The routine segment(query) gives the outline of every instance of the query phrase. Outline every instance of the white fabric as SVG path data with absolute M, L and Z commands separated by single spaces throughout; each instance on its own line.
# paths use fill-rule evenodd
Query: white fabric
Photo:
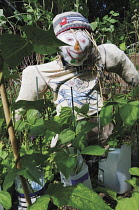
M 72 106 L 71 99 L 72 99 L 71 92 L 71 86 L 73 89 L 73 96 L 74 106 L 80 107 L 84 104 L 89 103 L 89 110 L 88 114 L 91 115 L 95 114 L 97 112 L 97 108 L 100 110 L 103 104 L 103 100 L 97 92 L 96 89 L 96 84 L 98 83 L 97 76 L 95 72 L 88 68 L 87 69 L 79 70 L 73 66 L 73 68 L 65 69 L 60 59 L 45 64 L 30 66 L 23 71 L 21 87 L 17 101 L 20 100 L 34 101 L 37 97 L 36 78 L 38 78 L 38 82 L 39 96 L 41 96 L 46 90 L 47 85 L 52 91 L 54 96 L 54 103 L 56 104 L 58 114 L 62 106 Z M 112 44 L 103 44 L 98 47 L 102 61 L 100 61 L 104 66 L 106 71 L 110 72 L 114 72 L 120 75 L 127 83 L 131 84 L 133 77 L 135 84 L 139 84 L 139 75 L 134 66 L 125 53 L 118 48 Z M 98 103 L 96 102 L 98 98 Z
M 102 62 L 104 66 L 106 71 L 109 72 L 117 73 L 125 82 L 131 85 L 132 83 L 132 78 L 133 78 L 135 85 L 139 84 L 139 74 L 135 68 L 135 67 L 131 61 L 122 50 L 121 50 L 116 46 L 113 44 L 102 44 L 104 45 L 99 45 L 98 48 L 101 56 Z
M 60 47 L 61 51 L 60 53 L 65 60 L 70 64 L 76 66 L 81 66 L 83 63 L 88 57 L 88 56 L 91 52 L 91 42 L 88 37 L 85 33 L 85 32 L 77 30 L 72 31 L 68 30 L 58 35 L 57 38 L 64 42 L 65 43 L 69 45 L 65 46 L 62 46 Z M 77 51 L 75 47 L 75 46 L 78 41 L 79 46 L 79 50 Z
M 99 108 L 98 109 L 102 106 L 103 102 L 99 95 L 95 89 L 93 89 L 94 87 L 97 83 L 96 75 L 92 70 L 88 69 L 83 70 L 79 71 L 75 68 L 65 70 L 62 64 L 60 59 L 48 63 L 36 66 L 32 66 L 28 67 L 23 71 L 23 75 L 21 87 L 19 95 L 16 101 L 20 100 L 24 100 L 31 101 L 36 100 L 37 95 L 36 82 L 36 76 L 38 79 L 38 86 L 39 92 L 43 91 L 44 88 L 45 90 L 46 84 L 51 88 L 54 96 L 54 103 L 56 104 L 58 114 L 60 111 L 61 107 L 68 106 L 72 106 L 71 99 L 72 101 L 71 90 L 71 86 L 73 89 L 73 94 L 74 106 L 80 107 L 84 104 L 89 103 L 90 105 L 89 114 L 91 115 L 97 112 L 97 105 L 98 103 Z M 97 103 L 97 98 L 98 98 L 98 102 Z

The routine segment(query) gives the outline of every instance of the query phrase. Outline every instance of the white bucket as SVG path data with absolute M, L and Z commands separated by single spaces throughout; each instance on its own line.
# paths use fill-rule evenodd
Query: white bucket
M 89 172 L 87 164 L 85 163 L 82 157 L 82 155 L 80 155 L 80 151 L 78 149 L 77 153 L 79 154 L 77 158 L 78 166 L 80 169 L 80 170 L 76 175 L 74 170 L 71 175 L 70 175 L 68 179 L 66 179 L 64 175 L 60 172 L 61 182 L 62 183 L 63 183 L 65 187 L 67 186 L 71 186 L 76 184 L 78 183 L 82 183 L 89 188 L 92 189 L 92 188 Z M 70 147 L 69 150 L 71 154 L 74 154 L 74 148 L 72 147 Z
M 87 167 L 86 163 L 83 163 L 83 165 L 79 173 L 78 174 L 69 176 L 69 177 L 67 180 L 64 175 L 60 172 L 61 179 L 61 183 L 63 183 L 66 188 L 66 186 L 70 186 L 80 183 L 82 183 L 89 188 L 92 189 L 92 187 L 89 173 L 88 169 L 88 165 Z
M 27 208 L 26 200 L 24 194 L 22 194 L 17 192 L 18 200 L 18 210 L 26 210 Z M 37 199 L 38 198 L 42 195 L 44 194 L 44 189 L 42 188 L 41 190 L 34 193 L 30 193 L 29 196 L 30 194 L 31 203 L 33 204 Z
M 31 203 L 34 203 L 37 199 L 39 197 L 43 195 L 45 190 L 45 187 L 42 188 L 43 185 L 44 187 L 44 181 L 43 174 L 41 178 L 40 176 L 40 179 L 39 179 L 42 185 L 42 186 L 37 183 L 33 181 L 30 181 L 29 179 L 29 183 L 32 189 L 31 191 L 30 189 L 29 196 L 30 194 Z M 24 194 L 22 193 L 23 191 L 21 182 L 18 176 L 15 181 L 15 186 L 17 194 L 18 200 L 18 210 L 26 210 L 27 208 L 26 200 Z
M 131 190 L 131 185 L 124 181 L 132 178 L 129 172 L 129 168 L 131 168 L 131 145 L 128 146 L 124 145 L 123 144 L 121 148 L 111 148 L 109 149 L 114 151 L 112 151 L 108 153 L 108 157 L 99 161 L 98 180 L 99 184 L 103 186 L 111 189 L 115 191 L 120 194 L 122 194 L 130 190 Z

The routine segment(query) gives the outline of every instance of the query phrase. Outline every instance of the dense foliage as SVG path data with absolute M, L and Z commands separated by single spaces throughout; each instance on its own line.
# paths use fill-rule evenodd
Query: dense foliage
M 0 202 L 6 209 L 10 209 L 12 205 L 11 197 L 8 190 L 13 186 L 15 178 L 19 175 L 41 184 L 39 179 L 40 175 L 40 170 L 43 170 L 45 181 L 49 186 L 45 194 L 36 201 L 38 202 L 27 208 L 31 210 L 35 209 L 46 210 L 52 200 L 55 205 L 59 206 L 66 205 L 70 205 L 81 210 L 94 209 L 111 209 L 98 195 L 95 190 L 91 190 L 81 184 L 64 188 L 61 183 L 54 183 L 60 180 L 55 178 L 60 171 L 68 178 L 72 170 L 76 168 L 77 162 L 78 150 L 84 155 L 93 155 L 100 156 L 106 151 L 98 145 L 92 146 L 87 146 L 86 133 L 92 129 L 95 125 L 85 121 L 76 122 L 73 115 L 73 110 L 68 107 L 63 108 L 59 116 L 55 116 L 55 105 L 51 102 L 52 96 L 49 90 L 44 99 L 34 102 L 20 101 L 15 103 L 20 84 L 20 78 L 23 68 L 29 65 L 47 62 L 53 59 L 62 43 L 55 38 L 52 28 L 52 19 L 58 13 L 71 10 L 78 11 L 88 18 L 94 31 L 94 37 L 98 44 L 106 42 L 110 42 L 116 44 L 128 52 L 127 46 L 139 41 L 138 27 L 139 19 L 139 15 L 137 9 L 139 4 L 137 0 L 131 1 L 113 1 L 74 0 L 70 1 L 60 0 L 25 0 L 21 1 L 5 0 L 1 2 L 2 6 L 0 21 L 1 30 L 0 43 L 1 54 L 0 59 L 0 82 L 5 85 L 6 91 L 8 97 L 10 110 L 13 114 L 17 108 L 24 108 L 25 111 L 21 111 L 22 119 L 13 123 L 18 144 L 20 148 L 20 152 L 22 168 L 17 170 L 11 147 L 9 140 L 9 134 L 6 129 L 9 125 L 6 125 L 2 102 L 0 102 L 0 166 L 2 190 L 0 193 Z M 138 105 L 139 89 L 132 87 L 129 93 L 115 95 L 113 91 L 109 94 L 109 100 L 105 103 L 100 116 L 100 127 L 113 120 L 116 126 L 114 134 L 109 139 L 110 143 L 119 146 L 119 141 L 123 143 L 131 143 L 129 138 L 138 124 L 139 113 L 138 112 Z M 116 210 L 127 208 L 134 209 L 138 206 L 139 194 L 138 178 L 134 177 L 128 181 L 136 190 L 131 198 L 123 199 L 108 189 L 100 189 L 111 196 L 116 202 Z M 51 139 L 58 133 L 59 137 L 58 145 L 54 148 L 50 148 Z M 84 105 L 80 110 L 75 107 L 76 111 L 87 117 L 88 105 Z M 139 175 L 138 168 L 131 168 L 130 173 L 135 176 Z M 73 145 L 75 150 L 75 154 L 70 154 L 68 147 L 69 143 Z M 118 86 L 116 83 L 113 89 Z M 129 112 L 133 114 L 127 116 Z M 139 48 L 135 48 L 135 53 L 138 49 Z

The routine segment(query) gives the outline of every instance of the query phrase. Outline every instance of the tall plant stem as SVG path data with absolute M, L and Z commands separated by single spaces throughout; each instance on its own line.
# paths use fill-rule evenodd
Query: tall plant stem
M 9 137 L 12 147 L 14 156 L 16 162 L 16 166 L 19 170 L 21 167 L 21 165 L 19 160 L 20 158 L 20 154 L 17 142 L 15 136 L 15 134 L 12 121 L 10 114 L 10 109 L 9 109 L 7 96 L 4 84 L 4 80 L 2 74 L 2 69 L 0 69 L 1 80 L 0 87 L 1 96 L 4 112 L 5 117 L 8 131 Z M 20 178 L 22 185 L 24 193 L 26 200 L 27 205 L 29 205 L 31 204 L 31 200 L 30 198 L 28 189 L 26 181 L 24 177 L 22 176 L 20 176 Z

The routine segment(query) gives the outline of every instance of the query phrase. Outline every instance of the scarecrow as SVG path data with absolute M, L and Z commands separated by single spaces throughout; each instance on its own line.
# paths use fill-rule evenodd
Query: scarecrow
M 99 84 L 99 78 L 103 73 L 104 71 L 111 72 L 118 74 L 126 83 L 131 84 L 133 80 L 136 86 L 139 82 L 139 75 L 133 64 L 123 51 L 112 44 L 104 44 L 97 46 L 93 38 L 92 29 L 87 19 L 77 12 L 70 11 L 59 14 L 53 19 L 53 26 L 54 32 L 57 38 L 65 43 L 65 46 L 61 46 L 58 58 L 51 62 L 39 65 L 28 66 L 23 72 L 22 77 L 22 83 L 17 101 L 22 100 L 33 101 L 37 99 L 36 86 L 36 77 L 38 80 L 38 92 L 40 97 L 50 88 L 53 94 L 53 100 L 56 106 L 57 114 L 59 114 L 61 107 L 70 106 L 71 108 L 73 100 L 74 106 L 81 108 L 85 103 L 89 104 L 89 109 L 88 114 L 91 120 L 98 119 L 94 117 L 100 110 L 103 105 L 103 100 L 98 90 Z M 112 125 L 106 125 L 103 129 L 100 137 L 100 141 L 104 141 L 111 134 L 113 127 Z M 82 120 L 83 116 L 77 114 L 77 120 Z M 56 139 L 53 139 L 52 146 L 56 145 Z M 91 132 L 98 133 L 95 130 Z

